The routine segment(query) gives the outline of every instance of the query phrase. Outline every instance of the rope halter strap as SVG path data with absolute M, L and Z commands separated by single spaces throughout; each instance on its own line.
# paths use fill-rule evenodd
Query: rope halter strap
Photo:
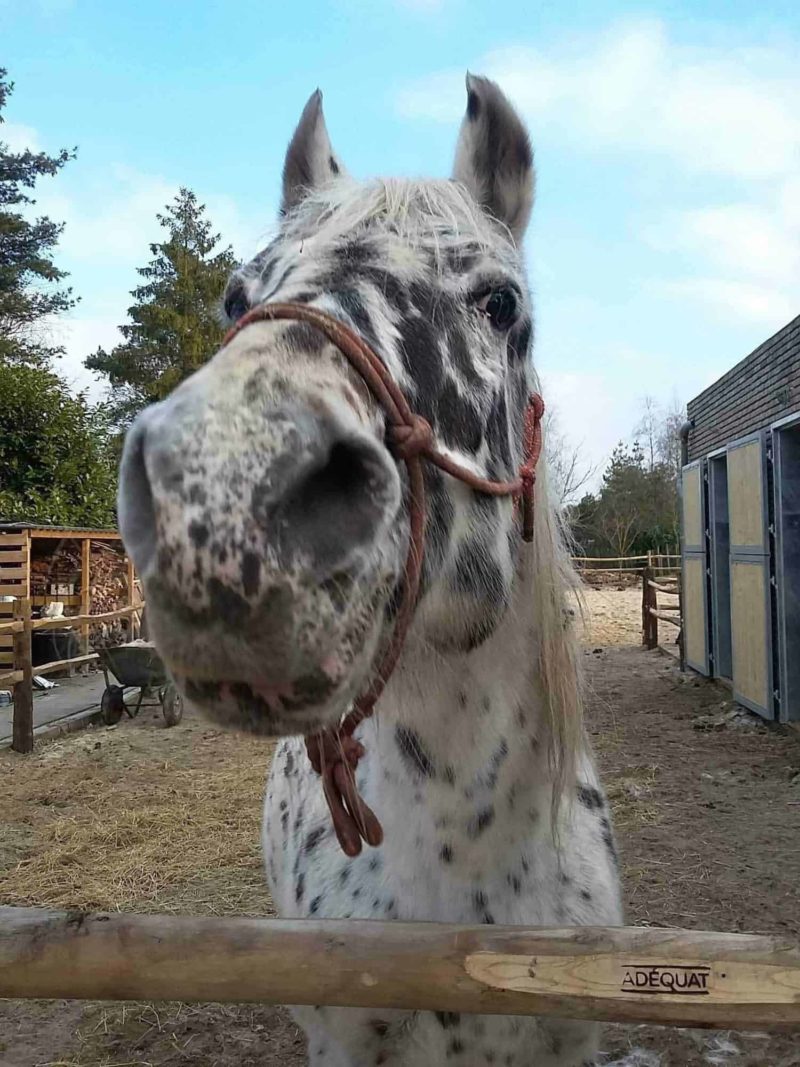
M 408 478 L 409 542 L 402 580 L 402 597 L 390 640 L 374 670 L 372 683 L 357 699 L 338 727 L 327 728 L 306 737 L 306 747 L 312 767 L 319 774 L 337 838 L 343 851 L 350 857 L 360 854 L 363 841 L 375 847 L 382 843 L 383 833 L 379 820 L 361 798 L 355 784 L 355 770 L 366 749 L 352 735 L 357 726 L 371 714 L 397 662 L 412 619 L 418 596 L 424 551 L 427 510 L 422 463 L 423 459 L 480 493 L 495 496 L 511 496 L 522 510 L 522 538 L 528 542 L 533 541 L 535 471 L 542 447 L 543 400 L 538 393 L 531 394 L 526 407 L 523 430 L 523 461 L 517 478 L 511 481 L 496 481 L 483 478 L 437 450 L 431 425 L 421 416 L 412 411 L 404 394 L 381 359 L 353 329 L 325 311 L 308 305 L 285 302 L 259 305 L 248 312 L 226 333 L 223 348 L 245 327 L 260 321 L 292 320 L 308 323 L 328 338 L 359 374 L 386 415 L 386 444 L 397 460 L 405 464 Z

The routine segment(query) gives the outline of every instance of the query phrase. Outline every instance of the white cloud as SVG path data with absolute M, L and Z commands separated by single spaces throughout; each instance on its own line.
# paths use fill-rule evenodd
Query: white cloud
M 645 236 L 658 250 L 686 252 L 705 269 L 709 267 L 718 271 L 719 277 L 684 278 L 660 284 L 661 291 L 670 296 L 704 302 L 715 312 L 744 321 L 760 323 L 770 330 L 776 329 L 800 312 L 800 179 L 792 179 L 764 192 L 764 203 L 737 203 L 671 213 L 660 223 L 649 228 Z
M 548 409 L 555 413 L 558 430 L 569 449 L 577 451 L 582 469 L 593 465 L 596 469 L 589 488 L 595 488 L 606 461 L 620 438 L 627 439 L 638 415 L 637 404 L 634 399 L 621 397 L 615 389 L 608 374 L 576 373 L 542 370 L 540 374 L 543 392 Z
M 177 194 L 180 185 L 161 176 L 145 174 L 126 166 L 112 165 L 94 186 L 78 195 L 66 195 L 61 192 L 46 190 L 37 196 L 36 212 L 67 223 L 59 244 L 60 253 L 77 262 L 96 263 L 100 268 L 115 265 L 130 266 L 133 280 L 133 269 L 150 259 L 149 243 L 161 240 L 164 233 L 156 217 Z M 206 204 L 208 216 L 224 242 L 233 244 L 236 252 L 250 253 L 254 235 L 248 232 L 241 214 L 232 198 L 222 195 L 213 195 L 207 198 L 198 192 L 199 200 Z
M 796 45 L 758 49 L 691 48 L 670 42 L 662 22 L 649 20 L 615 24 L 603 35 L 580 38 L 544 52 L 534 47 L 520 46 L 488 52 L 474 68 L 498 81 L 535 127 L 548 124 L 588 146 L 639 154 L 644 150 L 672 158 L 684 169 L 748 178 L 768 178 L 792 174 L 800 160 L 800 51 Z M 452 122 L 464 109 L 461 72 L 439 72 L 404 89 L 396 99 L 400 112 L 409 117 Z
M 150 242 L 158 239 L 159 227 L 156 216 L 176 194 L 178 186 L 160 177 L 140 174 L 127 167 L 112 166 L 93 187 L 83 190 L 77 195 L 68 195 L 55 190 L 44 190 L 37 197 L 36 211 L 67 223 L 59 243 L 60 253 L 77 262 L 96 262 L 100 265 L 124 264 L 141 265 L 148 258 Z
M 82 365 L 85 358 L 99 347 L 109 348 L 122 341 L 117 326 L 127 321 L 127 310 L 131 302 L 130 291 L 139 281 L 136 269 L 151 260 L 150 243 L 161 240 L 164 233 L 156 217 L 177 194 L 179 185 L 159 175 L 145 174 L 123 165 L 112 165 L 93 181 L 66 192 L 44 187 L 31 213 L 67 223 L 57 250 L 57 263 L 70 271 L 67 283 L 81 299 L 76 308 L 50 325 L 49 330 L 53 343 L 65 346 L 65 354 L 54 366 L 75 391 L 86 390 L 92 401 L 99 400 L 106 386 Z M 206 204 L 208 216 L 225 244 L 231 243 L 238 256 L 249 256 L 259 249 L 259 231 L 250 232 L 234 199 L 217 193 L 206 197 L 198 189 L 198 199 Z
M 41 151 L 41 146 L 38 133 L 34 128 L 21 124 L 3 122 L 0 126 L 0 142 L 5 142 L 12 153 L 20 153 L 27 149 L 34 151 Z
M 674 214 L 658 227 L 649 231 L 650 238 L 656 247 L 665 250 L 684 250 L 700 256 L 735 274 L 755 275 L 771 281 L 784 282 L 794 277 L 800 284 L 800 226 L 792 223 L 790 206 L 763 207 L 753 204 L 741 203 L 693 210 Z
M 59 321 L 53 332 L 54 343 L 64 345 L 65 353 L 55 364 L 55 370 L 65 379 L 72 390 L 85 392 L 91 402 L 100 400 L 107 387 L 106 379 L 99 379 L 83 365 L 85 359 L 99 347 L 109 349 L 124 340 L 117 327 L 124 320 L 128 300 L 123 298 L 117 311 L 107 310 L 105 314 L 92 315 L 75 313 Z
M 759 324 L 769 332 L 774 332 L 800 312 L 800 295 L 787 293 L 751 282 L 709 277 L 699 277 L 656 283 L 652 287 L 667 296 L 702 304 L 717 316 L 728 321 L 732 318 L 740 321 Z

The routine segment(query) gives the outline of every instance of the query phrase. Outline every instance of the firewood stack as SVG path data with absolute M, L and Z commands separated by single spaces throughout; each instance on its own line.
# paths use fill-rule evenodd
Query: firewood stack
M 125 559 L 122 553 L 100 542 L 91 542 L 89 614 L 101 614 L 119 609 L 130 603 Z M 32 560 L 30 571 L 31 595 L 37 597 L 47 596 L 54 600 L 66 595 L 79 595 L 81 587 L 81 553 L 79 543 L 66 539 L 58 543 L 50 555 Z M 117 645 L 130 640 L 131 628 L 130 618 L 89 626 L 89 643 L 93 650 Z M 65 614 L 77 614 L 80 608 L 67 608 Z

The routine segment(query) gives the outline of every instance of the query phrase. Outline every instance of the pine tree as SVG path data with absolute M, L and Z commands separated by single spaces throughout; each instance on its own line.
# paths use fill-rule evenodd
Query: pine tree
M 62 354 L 63 348 L 47 343 L 47 320 L 75 306 L 72 290 L 59 285 L 67 275 L 55 266 L 52 255 L 64 226 L 44 217 L 29 222 L 18 209 L 36 202 L 25 190 L 32 190 L 40 177 L 56 175 L 66 163 L 75 157 L 75 151 L 62 150 L 53 156 L 29 150 L 14 154 L 0 138 L 0 362 L 46 367 L 53 357 Z M 3 121 L 2 112 L 14 87 L 6 78 L 7 71 L 0 67 L 0 125 Z
M 130 322 L 119 328 L 126 341 L 109 351 L 100 349 L 85 361 L 86 367 L 106 375 L 114 391 L 110 400 L 113 416 L 119 425 L 125 425 L 145 406 L 162 398 L 211 357 L 219 346 L 223 333 L 216 311 L 228 276 L 236 263 L 230 247 L 214 252 L 220 239 L 205 216 L 205 208 L 190 190 L 182 187 L 175 201 L 156 217 L 167 233 L 166 240 L 151 245 L 152 261 L 137 271 L 144 280 L 131 294 L 135 302 L 128 310 Z

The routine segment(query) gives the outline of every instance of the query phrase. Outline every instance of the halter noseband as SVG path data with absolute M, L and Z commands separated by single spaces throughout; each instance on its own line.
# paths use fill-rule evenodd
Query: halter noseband
M 360 854 L 363 840 L 375 847 L 382 843 L 383 833 L 379 820 L 361 798 L 355 784 L 355 768 L 366 749 L 353 736 L 354 729 L 371 714 L 397 662 L 412 619 L 418 595 L 424 550 L 427 511 L 422 464 L 423 458 L 480 493 L 495 496 L 511 496 L 522 505 L 522 540 L 533 541 L 535 468 L 542 448 L 543 400 L 537 392 L 530 395 L 526 408 L 523 431 L 524 460 L 514 481 L 494 481 L 480 477 L 436 449 L 431 424 L 412 411 L 404 395 L 381 359 L 354 330 L 328 313 L 311 306 L 286 302 L 260 305 L 247 312 L 228 332 L 221 347 L 225 347 L 244 327 L 259 321 L 291 320 L 309 323 L 327 337 L 360 375 L 387 417 L 386 441 L 395 458 L 405 463 L 408 477 L 410 534 L 403 576 L 402 597 L 390 642 L 374 672 L 374 681 L 357 699 L 339 726 L 328 728 L 306 737 L 306 749 L 314 770 L 321 775 L 324 792 L 340 847 L 350 857 Z

